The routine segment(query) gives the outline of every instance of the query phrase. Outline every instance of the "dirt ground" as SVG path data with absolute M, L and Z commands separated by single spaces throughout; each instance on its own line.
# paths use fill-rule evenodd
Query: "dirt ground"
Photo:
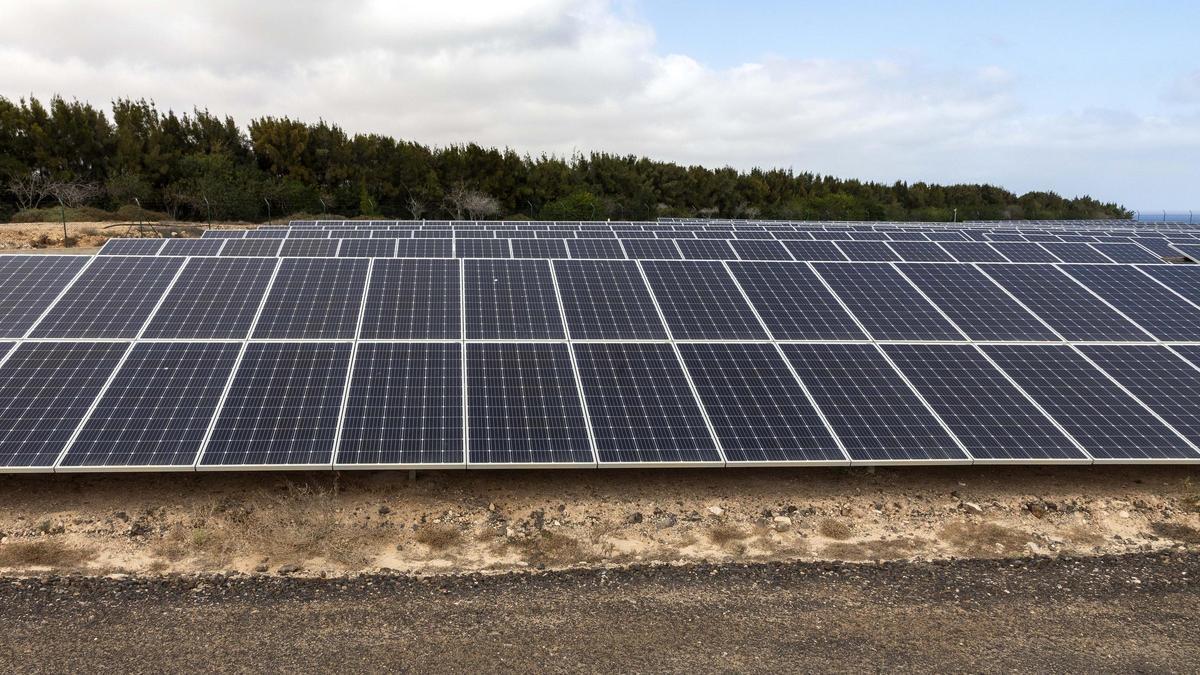
M 63 249 L 63 228 L 60 222 L 42 223 L 0 223 L 0 252 L 24 252 L 51 249 Z M 67 227 L 72 249 L 96 249 L 103 245 L 110 237 L 141 236 L 136 227 L 131 227 L 129 223 L 97 222 L 68 222 Z M 148 228 L 144 229 L 146 236 L 182 237 L 200 237 L 205 226 L 192 223 L 167 223 L 157 226 L 157 235 Z M 245 224 L 223 224 L 214 224 L 214 229 L 226 229 L 245 228 Z
M 413 481 L 406 472 L 5 476 L 0 479 L 0 573 L 17 574 L 75 571 L 91 574 L 236 572 L 326 576 L 396 571 L 418 575 L 710 562 L 923 560 L 1113 554 L 1165 550 L 1200 550 L 1200 490 L 1195 469 L 1183 467 L 973 467 L 969 468 L 800 469 L 419 472 Z

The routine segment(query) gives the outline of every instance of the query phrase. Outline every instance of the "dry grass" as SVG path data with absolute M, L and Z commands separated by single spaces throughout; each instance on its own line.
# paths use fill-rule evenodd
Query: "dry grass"
M 736 526 L 725 524 L 720 524 L 712 527 L 706 532 L 706 536 L 711 543 L 722 548 L 726 547 L 733 543 L 742 541 L 748 538 L 749 534 Z
M 538 534 L 527 539 L 513 541 L 510 545 L 519 550 L 525 560 L 532 564 L 555 565 L 564 565 L 595 560 L 598 557 L 591 553 L 575 538 L 558 533 L 543 530 Z
M 850 526 L 842 522 L 829 518 L 824 518 L 818 524 L 818 532 L 823 536 L 827 538 L 841 541 L 849 539 L 852 535 L 852 530 Z
M 1159 536 L 1181 542 L 1187 544 L 1200 544 L 1200 530 L 1181 523 L 1175 523 L 1157 522 L 1152 525 L 1152 529 L 1155 534 Z
M 914 538 L 898 538 L 885 540 L 872 540 L 852 543 L 848 542 L 838 542 L 827 545 L 823 551 L 826 556 L 838 559 L 851 560 L 891 560 L 909 557 L 919 550 L 926 541 Z
M 462 534 L 458 529 L 452 526 L 443 524 L 431 524 L 423 527 L 416 532 L 414 539 L 431 550 L 440 552 L 456 547 L 462 542 Z
M 1032 540 L 1028 533 L 993 523 L 951 522 L 945 525 L 940 532 L 941 538 L 959 553 L 976 557 L 997 557 L 1014 554 L 1022 551 Z
M 77 568 L 95 558 L 95 552 L 90 549 L 73 547 L 57 539 L 52 538 L 10 543 L 0 546 L 0 567 L 19 569 L 32 568 Z

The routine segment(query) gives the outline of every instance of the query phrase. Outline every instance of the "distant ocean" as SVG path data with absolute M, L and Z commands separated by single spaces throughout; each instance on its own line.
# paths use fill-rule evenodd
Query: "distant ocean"
M 1164 211 L 1135 211 L 1136 216 L 1136 220 L 1147 222 L 1164 221 L 1200 223 L 1200 208 L 1190 213 L 1187 211 L 1174 211 L 1166 210 L 1164 216 Z

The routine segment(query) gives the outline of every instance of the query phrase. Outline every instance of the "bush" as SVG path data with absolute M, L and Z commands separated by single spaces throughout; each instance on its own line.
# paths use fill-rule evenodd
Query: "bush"
M 161 221 L 168 220 L 167 214 L 158 211 L 148 210 L 141 210 L 132 205 L 123 205 L 115 212 L 92 207 L 65 208 L 65 217 L 67 222 L 113 222 L 138 220 L 153 221 Z M 63 213 L 58 206 L 45 208 L 22 210 L 13 215 L 10 221 L 14 223 L 59 222 L 63 219 Z

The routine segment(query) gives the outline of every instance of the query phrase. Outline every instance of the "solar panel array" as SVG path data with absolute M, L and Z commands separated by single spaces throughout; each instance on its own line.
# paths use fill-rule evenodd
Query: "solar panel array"
M 0 471 L 53 471 L 816 464 L 1200 462 L 1200 268 L 1181 264 L 1200 232 L 1180 225 L 1137 226 L 1118 221 L 938 224 L 669 221 L 654 223 L 319 222 L 244 231 L 211 231 L 198 240 L 112 240 L 97 257 L 0 255 Z

